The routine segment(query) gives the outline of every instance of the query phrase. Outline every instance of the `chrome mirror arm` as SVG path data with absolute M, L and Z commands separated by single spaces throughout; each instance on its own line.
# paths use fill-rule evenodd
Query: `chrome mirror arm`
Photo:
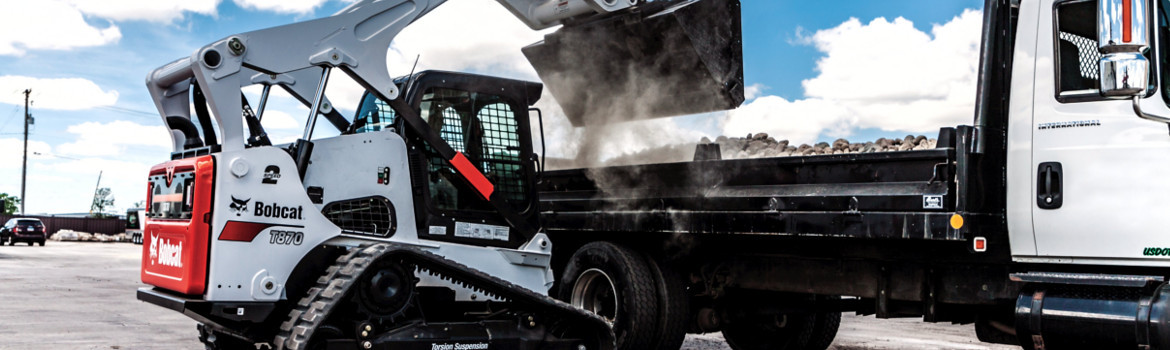
M 1133 110 L 1140 118 L 1148 120 L 1170 124 L 1170 118 L 1165 117 L 1146 113 L 1141 109 L 1140 104 L 1141 96 L 1134 96 L 1132 102 L 1133 100 Z

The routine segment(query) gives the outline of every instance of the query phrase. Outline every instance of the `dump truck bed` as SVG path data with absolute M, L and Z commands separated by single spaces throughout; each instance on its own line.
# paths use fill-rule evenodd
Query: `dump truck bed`
M 937 148 L 927 150 L 769 158 L 716 160 L 549 171 L 544 173 L 539 188 L 543 225 L 550 231 L 591 231 L 613 233 L 682 233 L 720 235 L 775 235 L 954 240 L 966 240 L 967 229 L 957 229 L 951 225 L 952 216 L 959 212 L 955 176 L 958 162 L 954 138 L 944 129 Z

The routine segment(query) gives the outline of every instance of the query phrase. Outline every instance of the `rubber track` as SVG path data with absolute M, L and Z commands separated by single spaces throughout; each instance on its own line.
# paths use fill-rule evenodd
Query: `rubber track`
M 307 348 L 315 330 L 321 326 L 338 304 L 345 301 L 347 293 L 366 269 L 376 261 L 392 256 L 410 261 L 421 271 L 471 289 L 486 296 L 510 301 L 526 306 L 530 309 L 539 308 L 539 315 L 545 319 L 560 320 L 570 319 L 582 326 L 593 328 L 600 350 L 614 350 L 614 335 L 608 324 L 601 317 L 521 287 L 432 253 L 409 246 L 393 243 L 379 243 L 353 249 L 338 259 L 296 305 L 280 328 L 274 342 L 277 350 L 302 350 Z

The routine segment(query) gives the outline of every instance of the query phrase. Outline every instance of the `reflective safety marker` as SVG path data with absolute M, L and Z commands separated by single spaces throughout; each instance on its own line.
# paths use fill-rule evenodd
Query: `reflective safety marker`
M 1131 24 L 1132 22 L 1132 0 L 1122 0 L 1122 9 L 1123 31 L 1122 33 L 1123 37 L 1122 39 L 1123 43 L 1130 43 L 1132 40 L 1132 31 L 1133 29 Z
M 952 228 L 957 230 L 962 228 L 964 224 L 964 219 L 961 215 L 956 213 L 951 216 L 950 220 L 950 224 Z
M 973 242 L 974 246 L 974 248 L 973 246 L 975 252 L 985 252 L 987 249 L 986 242 L 986 238 L 984 237 L 975 237 Z
M 461 152 L 456 152 L 456 154 L 450 161 L 454 168 L 473 185 L 478 192 L 482 195 L 484 199 L 490 200 L 490 196 L 494 191 L 494 186 Z

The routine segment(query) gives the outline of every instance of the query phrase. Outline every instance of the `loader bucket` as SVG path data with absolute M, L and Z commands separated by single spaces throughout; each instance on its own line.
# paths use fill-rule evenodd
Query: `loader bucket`
M 544 40 L 524 48 L 523 52 L 574 126 L 597 125 L 616 122 L 708 112 L 735 108 L 744 101 L 742 57 L 742 35 L 739 0 L 647 1 L 631 11 L 568 22 L 557 31 L 545 36 Z

